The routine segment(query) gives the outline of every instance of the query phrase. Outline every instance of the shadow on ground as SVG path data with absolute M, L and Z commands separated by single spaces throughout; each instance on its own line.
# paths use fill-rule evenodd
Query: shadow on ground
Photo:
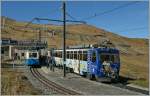
M 122 85 L 126 85 L 130 83 L 127 81 L 130 81 L 128 80 L 133 81 L 137 79 L 127 77 L 121 76 L 119 78 L 119 83 L 124 84 Z
M 127 81 L 132 81 L 136 80 L 136 79 L 123 76 L 119 76 L 119 80 L 114 82 L 115 81 L 109 82 L 103 82 L 101 83 L 110 84 L 119 84 L 126 85 L 131 84 Z

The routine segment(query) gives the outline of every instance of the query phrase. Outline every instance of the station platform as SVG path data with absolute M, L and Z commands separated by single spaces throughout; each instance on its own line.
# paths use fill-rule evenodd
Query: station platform
M 131 91 L 127 89 L 124 89 L 110 85 L 105 84 L 98 82 L 90 80 L 87 79 L 81 76 L 74 73 L 67 73 L 65 78 L 64 76 L 63 78 L 63 70 L 55 68 L 54 72 L 52 72 L 49 68 L 45 67 L 43 67 L 40 69 L 39 70 L 42 74 L 43 75 L 48 79 L 66 88 L 71 89 L 80 93 L 84 95 L 142 95 L 142 94 L 137 92 Z

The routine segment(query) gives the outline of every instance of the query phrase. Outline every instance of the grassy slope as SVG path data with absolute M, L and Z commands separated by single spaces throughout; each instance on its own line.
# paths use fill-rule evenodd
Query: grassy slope
M 1 84 L 2 84 L 1 89 L 2 95 L 24 95 L 29 94 L 34 95 L 38 95 L 42 93 L 41 91 L 35 88 L 34 87 L 24 75 L 24 73 L 20 71 L 20 69 L 5 68 L 1 68 L 2 71 L 1 76 L 1 81 L 2 79 Z
M 68 25 L 67 28 L 67 45 L 87 44 L 91 44 L 96 43 L 100 41 L 104 38 L 106 38 L 112 41 L 116 46 L 116 47 L 120 49 L 121 57 L 121 75 L 131 77 L 136 79 L 138 80 L 132 81 L 132 82 L 142 86 L 148 87 L 148 56 L 149 58 L 148 51 L 148 40 L 135 38 L 136 39 L 123 37 L 113 33 L 106 31 L 102 29 L 99 29 L 95 27 L 90 25 L 85 25 L 81 24 L 79 25 Z M 38 33 L 39 32 L 28 29 L 16 30 L 16 28 L 20 27 L 25 25 L 27 23 L 19 22 L 14 22 L 13 25 L 10 21 L 6 24 L 13 26 L 13 28 L 6 28 L 4 32 L 2 29 L 2 37 L 9 37 L 20 40 L 25 39 L 34 39 L 38 38 Z M 58 31 L 56 32 L 54 37 L 50 37 L 47 32 L 42 31 L 42 36 L 48 37 L 47 38 L 49 46 L 50 45 L 56 45 L 57 47 L 61 47 L 62 41 L 62 31 L 60 32 Z M 46 27 L 50 30 L 62 30 L 62 27 L 60 26 L 50 25 Z M 37 25 L 33 24 L 31 26 L 32 28 L 36 28 L 41 27 L 41 25 Z

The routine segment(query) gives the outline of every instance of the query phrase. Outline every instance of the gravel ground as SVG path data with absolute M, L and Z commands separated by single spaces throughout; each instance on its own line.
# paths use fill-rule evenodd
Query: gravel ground
M 109 85 L 104 84 L 99 82 L 92 81 L 75 74 L 71 73 L 67 73 L 65 79 L 63 76 L 63 71 L 55 68 L 55 72 L 49 71 L 50 70 L 45 67 L 42 67 L 39 71 L 50 80 L 57 83 L 58 84 L 64 86 L 66 88 L 74 90 L 85 95 L 143 95 L 140 93 L 135 92 L 125 89 L 123 89 Z
M 40 82 L 31 74 L 30 69 L 28 66 L 24 71 L 25 75 L 27 76 L 29 80 L 35 88 L 36 88 L 42 91 L 43 93 L 40 95 L 59 95 L 59 94 L 51 89 L 48 89 L 45 85 Z
M 125 89 L 123 89 L 109 85 L 104 84 L 97 82 L 89 80 L 78 75 L 72 73 L 68 73 L 66 74 L 66 78 L 63 77 L 63 71 L 55 68 L 55 72 L 50 71 L 50 70 L 45 67 L 41 67 L 43 68 L 39 68 L 39 71 L 50 80 L 57 83 L 58 84 L 65 87 L 66 88 L 71 89 L 80 93 L 84 95 L 142 95 L 142 94 Z M 57 93 L 54 90 L 50 89 L 49 89 L 37 80 L 31 73 L 29 67 L 25 66 L 24 67 L 26 68 L 22 68 L 22 71 L 24 74 L 35 88 L 36 88 L 42 92 L 41 95 L 62 95 Z M 17 66 L 20 67 L 22 66 Z

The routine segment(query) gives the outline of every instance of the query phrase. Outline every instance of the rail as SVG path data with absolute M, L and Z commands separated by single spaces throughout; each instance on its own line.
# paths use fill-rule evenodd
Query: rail
M 56 92 L 60 93 L 62 95 L 81 95 L 81 94 L 72 90 L 68 89 L 65 88 L 57 84 L 56 83 L 49 80 L 40 73 L 37 68 L 30 68 L 30 70 L 34 77 L 47 87 L 50 89 L 54 90 Z

